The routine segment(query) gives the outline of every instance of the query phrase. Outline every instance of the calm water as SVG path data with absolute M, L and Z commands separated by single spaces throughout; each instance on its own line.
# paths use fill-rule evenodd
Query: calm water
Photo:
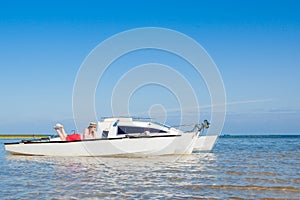
M 116 199 L 125 198 L 134 199 L 138 198 L 165 199 L 205 198 L 228 199 L 233 198 L 258 199 L 269 198 L 300 199 L 300 137 L 296 138 L 220 138 L 213 153 L 195 153 L 190 156 L 179 157 L 175 156 L 167 156 L 143 158 L 73 158 L 14 156 L 7 154 L 4 149 L 3 143 L 9 140 L 1 140 L 0 159 L 0 186 L 1 190 L 0 199 L 105 199 Z

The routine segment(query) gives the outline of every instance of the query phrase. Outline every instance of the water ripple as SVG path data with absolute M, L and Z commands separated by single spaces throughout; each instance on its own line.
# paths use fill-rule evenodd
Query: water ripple
M 221 199 L 299 199 L 300 189 L 300 143 L 299 139 L 262 139 L 247 139 L 220 139 L 213 153 L 196 153 L 190 156 L 165 156 L 134 158 L 83 158 L 61 157 L 42 157 L 16 156 L 8 155 L 2 148 L 0 159 L 0 167 L 1 171 L 0 184 L 1 188 L 0 199 L 29 199 L 33 198 L 48 199 Z

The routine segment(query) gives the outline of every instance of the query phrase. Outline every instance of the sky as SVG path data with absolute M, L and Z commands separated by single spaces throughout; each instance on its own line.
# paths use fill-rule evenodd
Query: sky
M 74 84 L 81 65 L 92 50 L 103 41 L 118 33 L 135 28 L 158 27 L 174 30 L 184 34 L 195 40 L 206 50 L 217 66 L 223 80 L 227 101 L 227 111 L 223 134 L 300 134 L 300 95 L 299 91 L 300 81 L 300 2 L 288 0 L 219 1 L 215 0 L 205 1 L 153 1 L 57 1 L 53 1 L 0 1 L 0 133 L 6 134 L 15 133 L 54 133 L 52 127 L 57 122 L 64 124 L 68 132 L 75 129 L 72 107 L 72 97 Z M 187 79 L 196 91 L 200 109 L 200 118 L 210 117 L 210 96 L 202 78 L 195 75 L 192 68 L 183 60 L 166 52 L 155 50 L 145 50 L 131 53 L 118 59 L 106 72 L 98 85 L 95 98 L 95 105 L 98 118 L 111 115 L 111 101 L 112 91 L 124 73 L 139 65 L 150 63 L 161 63 L 172 67 Z M 171 91 L 158 85 L 147 85 L 134 92 L 129 102 L 132 115 L 147 115 L 150 108 L 153 116 L 160 120 L 166 119 L 155 112 L 165 111 L 170 118 L 165 121 L 174 126 L 178 121 L 178 101 Z

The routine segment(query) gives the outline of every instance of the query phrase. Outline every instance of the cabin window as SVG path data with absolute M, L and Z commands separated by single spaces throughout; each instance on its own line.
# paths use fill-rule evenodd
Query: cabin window
M 151 133 L 166 133 L 166 131 L 158 129 L 144 127 L 140 127 L 126 126 L 118 126 L 118 133 L 117 133 L 118 135 L 123 134 L 139 133 L 143 133 L 147 131 L 149 131 Z
M 102 134 L 102 138 L 107 138 L 108 136 L 109 131 L 103 131 Z

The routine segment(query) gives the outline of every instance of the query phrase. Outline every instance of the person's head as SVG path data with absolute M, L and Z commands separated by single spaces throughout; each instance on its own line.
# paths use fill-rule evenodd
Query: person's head
M 96 129 L 96 123 L 94 122 L 90 122 L 88 129 L 89 129 L 89 130 L 94 132 Z

